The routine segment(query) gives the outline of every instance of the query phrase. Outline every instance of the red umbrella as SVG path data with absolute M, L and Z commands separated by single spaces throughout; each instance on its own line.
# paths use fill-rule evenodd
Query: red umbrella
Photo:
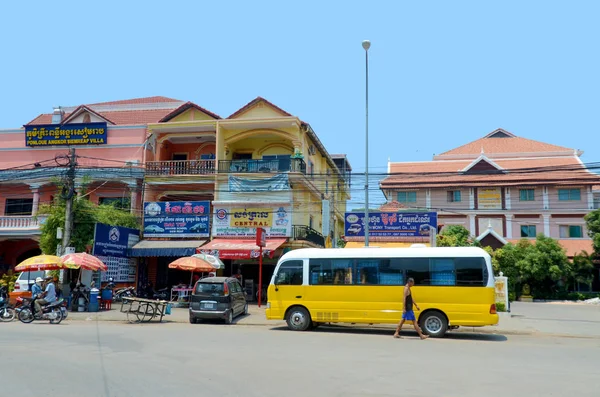
M 99 259 L 89 254 L 85 253 L 64 254 L 61 258 L 64 264 L 72 265 L 78 267 L 82 269 L 94 271 L 107 271 L 108 267 Z

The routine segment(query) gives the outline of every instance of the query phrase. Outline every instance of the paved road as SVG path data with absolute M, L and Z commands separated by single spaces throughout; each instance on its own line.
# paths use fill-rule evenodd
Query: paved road
M 514 336 L 455 334 L 445 339 L 420 341 L 408 331 L 401 340 L 394 340 L 387 331 L 326 328 L 314 332 L 298 333 L 279 328 L 248 326 L 169 324 L 132 325 L 115 322 L 68 321 L 58 326 L 37 323 L 26 325 L 18 323 L 0 324 L 0 367 L 2 395 L 35 396 L 170 396 L 345 396 L 498 396 L 517 395 L 540 396 L 564 395 L 597 396 L 599 338 L 556 338 L 544 336 Z

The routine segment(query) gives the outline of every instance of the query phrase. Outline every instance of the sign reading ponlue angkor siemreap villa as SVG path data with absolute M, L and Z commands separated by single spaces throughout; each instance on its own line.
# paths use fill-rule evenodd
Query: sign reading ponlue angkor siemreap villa
M 59 125 L 58 124 L 40 125 L 31 125 L 25 126 L 26 146 L 38 147 L 43 146 L 78 145 L 101 145 L 107 143 L 107 122 L 101 122 L 99 123 L 83 123 Z

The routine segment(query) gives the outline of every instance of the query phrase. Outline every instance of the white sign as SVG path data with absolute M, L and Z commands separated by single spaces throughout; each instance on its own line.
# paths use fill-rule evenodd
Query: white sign
M 221 204 L 213 202 L 213 212 L 212 235 L 215 237 L 248 237 L 255 238 L 256 234 L 256 227 L 262 227 L 266 232 L 266 237 L 291 237 L 292 231 L 292 208 L 290 204 L 272 205 L 266 206 L 259 202 L 248 202 L 246 207 L 248 211 L 244 211 L 244 206 L 239 204 Z M 255 227 L 252 226 L 252 222 L 257 222 Z

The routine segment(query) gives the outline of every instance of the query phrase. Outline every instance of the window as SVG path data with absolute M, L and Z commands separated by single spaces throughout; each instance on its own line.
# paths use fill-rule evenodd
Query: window
M 200 160 L 206 160 L 215 159 L 215 155 L 214 153 L 211 153 L 207 154 L 201 154 L 200 156 Z
M 172 155 L 172 160 L 175 161 L 185 161 L 189 158 L 188 157 L 187 153 L 177 153 Z
M 448 191 L 447 194 L 447 201 L 450 202 L 461 202 L 461 191 L 459 190 L 456 190 L 452 191 Z
M 314 163 L 311 161 L 309 161 L 308 164 L 308 172 L 311 178 L 314 178 Z
M 31 215 L 33 206 L 33 198 L 19 198 L 17 199 L 6 199 L 5 206 L 5 215 Z
M 329 183 L 326 179 L 325 184 L 325 194 L 328 194 L 329 192 Z
M 426 258 L 409 258 L 404 259 L 400 259 L 402 267 L 406 269 L 406 278 L 413 278 L 415 282 L 415 285 L 431 285 L 430 264 L 430 260 Z
M 581 189 L 559 189 L 558 191 L 559 201 L 580 201 L 581 199 Z
M 475 257 L 471 258 L 455 258 L 454 262 L 456 278 L 456 286 L 483 286 L 487 285 L 487 280 L 489 276 L 487 271 L 487 267 L 484 258 L 478 258 Z
M 309 217 L 309 227 L 310 229 L 314 229 L 314 218 L 311 214 Z
M 520 233 L 522 238 L 534 238 L 537 236 L 536 227 L 535 225 L 521 225 L 520 229 L 521 231 Z
M 368 285 L 375 285 L 379 284 L 379 274 L 380 262 L 383 260 L 377 259 L 372 259 L 362 258 L 356 260 L 356 275 L 355 284 Z
M 522 201 L 534 201 L 535 199 L 535 189 L 520 189 L 519 192 L 520 193 L 519 200 Z
M 283 263 L 280 267 L 275 280 L 276 280 L 275 284 L 280 285 L 303 285 L 303 260 L 291 260 Z
M 127 210 L 129 210 L 131 201 L 129 197 L 100 197 L 99 200 L 99 204 L 102 205 L 110 205 L 118 209 Z
M 446 286 L 451 286 L 455 285 L 454 260 L 450 259 L 435 258 L 430 260 L 431 285 Z
M 309 267 L 309 276 L 311 285 L 348 285 L 353 284 L 353 264 L 354 260 L 350 259 L 311 259 Z
M 583 236 L 583 230 L 582 226 L 572 225 L 560 225 L 559 230 L 559 231 L 560 238 L 582 238 Z
M 398 196 L 397 194 L 398 199 L 397 201 L 401 203 L 415 203 L 417 200 L 417 192 L 415 191 L 406 191 L 404 192 L 398 192 Z

